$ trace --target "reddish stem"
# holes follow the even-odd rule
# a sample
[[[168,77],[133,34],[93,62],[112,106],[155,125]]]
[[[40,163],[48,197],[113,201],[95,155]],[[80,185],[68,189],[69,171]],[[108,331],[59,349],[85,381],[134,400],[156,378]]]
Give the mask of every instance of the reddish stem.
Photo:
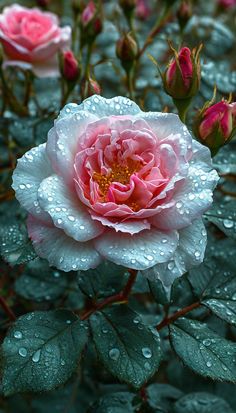
[[[199,307],[201,304],[200,302],[196,302],[192,304],[188,306],[187,306],[168,317],[165,317],[156,327],[156,328],[158,331],[172,323],[178,319],[178,318],[183,316],[193,310]]]
[[[80,316],[81,320],[85,320],[90,317],[93,313],[104,308],[105,307],[110,304],[123,302],[124,303],[128,302],[128,297],[131,292],[132,288],[137,276],[137,270],[129,269],[130,276],[123,290],[116,294],[109,297],[98,303],[94,303],[93,308],[92,308],[85,312]]]
[[[8,316],[10,320],[14,321],[16,320],[16,316],[15,315],[6,302],[4,298],[0,296],[0,305],[4,311]]]

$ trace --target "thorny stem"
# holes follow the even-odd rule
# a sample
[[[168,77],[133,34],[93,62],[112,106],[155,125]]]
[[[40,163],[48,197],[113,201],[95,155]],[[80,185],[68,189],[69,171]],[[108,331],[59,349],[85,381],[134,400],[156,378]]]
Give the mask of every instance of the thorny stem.
[[[94,303],[93,308],[83,313],[80,317],[82,321],[87,319],[88,318],[95,312],[102,309],[108,305],[110,304],[117,303],[124,303],[128,302],[128,298],[131,292],[133,286],[135,282],[137,275],[137,270],[129,269],[130,276],[123,290],[117,294],[114,295],[109,297],[98,303]]]
[[[163,328],[167,326],[186,314],[197,308],[201,305],[201,302],[196,302],[192,304],[188,306],[187,306],[176,312],[170,316],[165,317],[156,327],[157,330],[159,331]]]
[[[15,315],[8,305],[4,298],[0,296],[0,305],[11,321],[15,321],[16,320],[16,316]]]

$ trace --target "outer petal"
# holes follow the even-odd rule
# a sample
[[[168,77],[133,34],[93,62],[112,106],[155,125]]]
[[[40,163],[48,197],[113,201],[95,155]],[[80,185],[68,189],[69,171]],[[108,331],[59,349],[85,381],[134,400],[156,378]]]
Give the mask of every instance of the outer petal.
[[[44,43],[36,48],[32,51],[32,57],[33,61],[44,61],[57,53],[59,49],[63,49],[68,48],[70,47],[71,37],[71,30],[70,26],[67,26],[59,30],[61,31],[57,37],[53,38],[49,41]]]
[[[40,78],[55,77],[59,77],[60,75],[59,69],[58,60],[57,56],[53,56],[51,59],[47,59],[47,61],[42,63],[36,63],[32,64],[32,70],[37,77]]]
[[[73,182],[74,174],[74,162],[77,149],[78,140],[80,136],[85,130],[88,124],[98,119],[94,116],[90,115],[86,112],[78,112],[78,105],[74,104],[67,105],[67,112],[63,112],[55,122],[54,127],[48,132],[47,153],[50,160],[51,160],[54,171],[61,175],[70,186]]]
[[[42,144],[37,147],[33,148],[27,152],[18,160],[16,168],[13,174],[13,182],[12,187],[15,191],[16,197],[23,207],[31,214],[38,218],[43,220],[50,221],[49,215],[41,209],[38,201],[37,194],[38,189],[42,181],[53,173],[49,160],[46,153],[46,144]]]
[[[96,115],[99,119],[100,118],[109,116],[134,115],[141,113],[141,111],[139,107],[136,103],[132,101],[127,98],[120,96],[109,99],[107,99],[99,95],[94,95],[82,101],[84,102],[79,105],[79,110],[86,111]]]
[[[179,231],[179,243],[172,259],[168,263],[158,264],[148,270],[142,271],[142,274],[150,280],[160,279],[169,295],[171,287],[175,279],[179,277],[193,267],[199,265],[203,261],[207,242],[207,235],[205,227],[202,220],[199,219],[194,221],[191,225]]]
[[[114,230],[109,230],[100,237],[97,238],[94,242],[96,248],[101,255],[107,259],[119,265],[122,265],[134,269],[143,270],[151,267],[158,263],[169,261],[173,255],[178,243],[178,233],[175,231],[165,232],[160,232],[153,228],[133,235],[115,233]]]
[[[56,227],[63,229],[66,234],[78,241],[87,241],[96,237],[104,231],[104,228],[101,223],[93,220],[86,208],[80,202],[75,194],[69,190],[60,177],[54,175],[45,179],[41,184],[38,191],[38,196],[40,205],[51,217]]]
[[[33,245],[38,255],[43,258],[47,259],[50,265],[66,272],[73,270],[87,270],[95,267],[100,264],[101,258],[93,246],[92,241],[80,243],[67,236],[63,231],[55,227],[46,225],[41,221],[29,216],[28,221],[28,230],[30,238],[32,239]]]

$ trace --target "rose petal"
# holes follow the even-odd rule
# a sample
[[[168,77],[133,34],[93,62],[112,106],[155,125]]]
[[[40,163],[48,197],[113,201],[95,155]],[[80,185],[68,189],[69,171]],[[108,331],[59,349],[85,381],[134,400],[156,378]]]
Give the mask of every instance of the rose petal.
[[[78,199],[75,193],[71,192],[60,177],[53,175],[44,180],[41,184],[38,191],[38,198],[41,206],[51,217],[56,227],[63,229],[67,235],[80,242],[87,241],[96,237],[104,231],[103,227],[99,222],[93,221],[87,209]]]
[[[98,266],[101,261],[101,257],[94,248],[91,241],[81,243],[67,236],[62,230],[52,226],[47,225],[43,222],[38,220],[31,216],[29,216],[27,224],[29,235],[32,240],[34,248],[39,256],[48,260],[50,266],[54,266],[59,269],[66,272],[70,271],[85,270]]]
[[[160,279],[169,296],[171,287],[175,279],[181,276],[191,268],[198,265],[203,261],[207,242],[207,235],[205,227],[202,220],[198,219],[193,221],[191,225],[179,231],[179,243],[172,259],[168,263],[158,264],[148,270],[142,271],[142,274],[147,278],[151,280]]]
[[[126,234],[121,235],[111,230],[107,231],[95,240],[94,243],[97,250],[103,257],[119,265],[122,265],[126,267],[142,270],[149,268],[158,263],[169,261],[173,255],[178,243],[178,234],[176,231],[164,232],[160,232],[153,228],[149,230],[145,230],[137,234],[132,235]]]
[[[46,144],[42,144],[37,147],[33,148],[24,154],[17,162],[17,166],[13,174],[13,182],[12,187],[15,191],[16,197],[23,207],[31,214],[38,218],[43,220],[50,221],[49,215],[41,209],[38,201],[37,194],[38,189],[42,181],[53,173],[49,160],[46,153]]]

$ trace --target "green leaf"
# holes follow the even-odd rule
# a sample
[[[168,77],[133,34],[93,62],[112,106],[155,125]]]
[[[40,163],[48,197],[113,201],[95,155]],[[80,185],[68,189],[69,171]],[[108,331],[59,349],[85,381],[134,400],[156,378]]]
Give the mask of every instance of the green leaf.
[[[87,271],[78,271],[78,284],[81,291],[86,295],[91,298],[105,297],[114,294],[115,292],[119,292],[126,283],[129,276],[126,268],[117,265],[107,261],[103,261],[96,269],[91,269]]]
[[[19,277],[17,279],[15,283],[15,290],[17,294],[24,298],[40,302],[46,300],[54,300],[61,296],[65,291],[68,284],[68,275],[60,271],[54,270],[51,269],[46,261],[38,259],[29,263],[26,268],[23,274]]]
[[[34,250],[30,240],[29,240],[27,235],[26,228],[21,226],[16,223],[10,224],[2,225],[0,231],[0,253],[4,259],[11,265],[15,265],[24,263],[34,259],[37,256]]]
[[[157,279],[153,281],[148,280],[148,284],[151,292],[157,304],[161,304],[164,305],[168,304],[169,300],[168,299],[167,294],[161,281],[162,280]]]
[[[205,260],[205,262],[195,269],[190,271],[188,277],[195,293],[199,298],[203,304],[207,307],[216,315],[227,322],[233,325],[236,325],[236,279],[235,275],[236,267],[234,263],[230,261],[230,257],[228,255],[228,260],[221,258],[216,258]]]
[[[133,400],[135,396],[135,394],[128,392],[119,392],[115,393],[111,393],[104,396],[100,398],[98,402],[90,409],[88,413],[110,413],[108,412],[115,413],[135,413],[137,408],[137,406],[133,404]]]
[[[208,328],[205,324],[198,321],[192,320],[185,318],[181,318],[169,327],[170,331],[170,337],[172,345],[175,351],[184,363],[191,369],[202,376],[209,377],[216,380],[223,380],[232,382],[236,382],[236,348],[235,344],[221,337]]]
[[[148,404],[154,409],[162,408],[164,413],[165,410],[166,412],[171,411],[172,406],[173,402],[174,402],[180,398],[183,394],[180,390],[168,384],[164,384],[154,383],[147,387],[146,391]]]
[[[39,311],[26,314],[20,317],[10,329],[2,345],[1,356],[2,360],[3,386],[4,395],[8,395],[20,392],[50,390],[67,381],[76,367],[78,361],[80,357],[87,340],[87,335],[86,324],[82,323],[72,312],[65,310],[58,310],[46,312]]]
[[[212,394],[203,392],[198,392],[192,393],[186,395],[177,401],[174,406],[174,413],[230,413],[234,413],[233,411],[225,400]]]
[[[214,224],[223,232],[228,236],[233,238],[236,239],[236,218],[235,201],[229,201],[231,202],[224,203],[218,204],[220,203],[215,203],[212,208],[208,211],[206,212],[205,217],[206,219]]]
[[[90,323],[96,348],[99,356],[107,369],[115,376],[121,380],[131,384],[133,387],[138,388],[143,384],[155,373],[159,366],[161,359],[160,339],[157,331],[148,327],[142,323],[139,315],[123,304],[95,314],[90,318]]]

